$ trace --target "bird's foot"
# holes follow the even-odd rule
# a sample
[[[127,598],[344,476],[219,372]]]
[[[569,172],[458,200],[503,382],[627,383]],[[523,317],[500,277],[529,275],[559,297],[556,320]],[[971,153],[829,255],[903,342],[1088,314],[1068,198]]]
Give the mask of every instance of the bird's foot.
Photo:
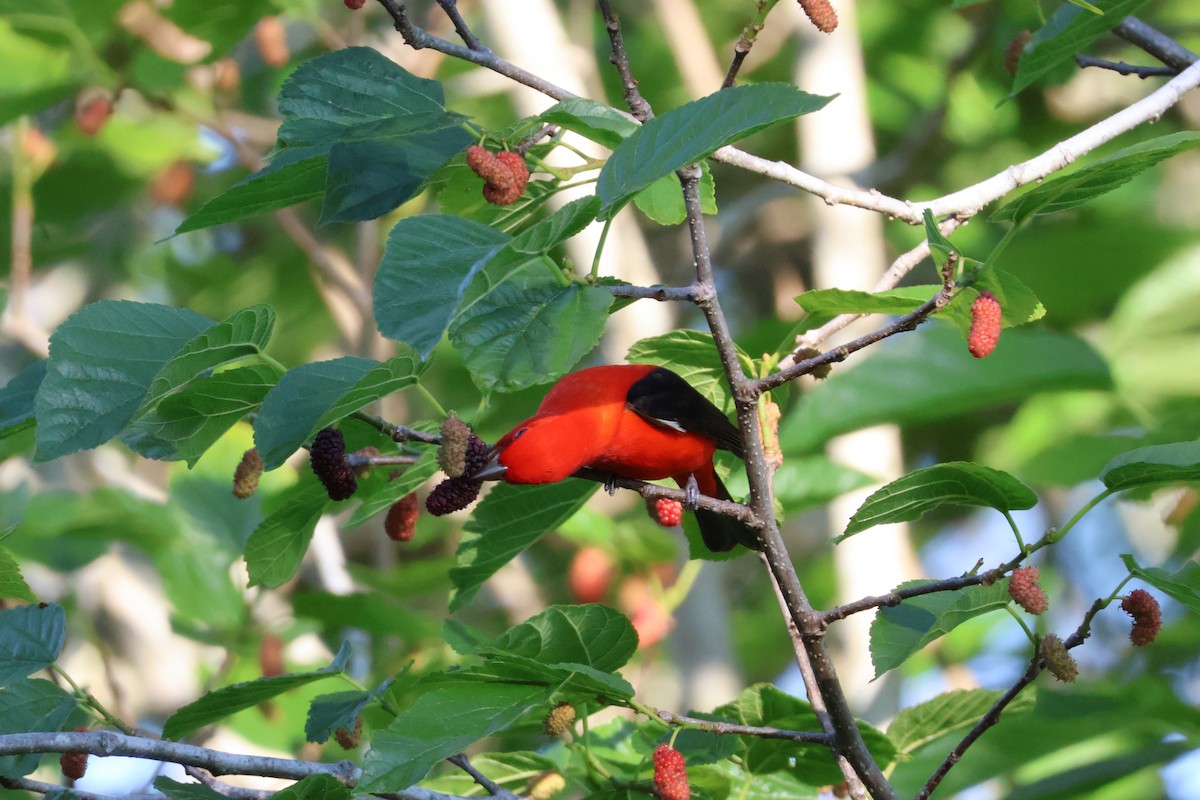
[[[614,496],[616,493],[618,486],[617,487],[618,475],[610,473],[606,478],[603,484],[604,489],[610,496]]]
[[[685,497],[683,504],[687,510],[694,512],[699,506],[701,494],[694,474],[688,476],[689,477],[684,487]]]

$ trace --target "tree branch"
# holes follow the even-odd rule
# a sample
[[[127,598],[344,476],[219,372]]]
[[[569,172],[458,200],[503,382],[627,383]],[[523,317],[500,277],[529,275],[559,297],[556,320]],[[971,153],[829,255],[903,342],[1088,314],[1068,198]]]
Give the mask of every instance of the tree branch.
[[[621,80],[624,91],[624,99],[636,119],[640,122],[644,122],[653,117],[652,108],[640,93],[637,80],[633,76],[629,66],[627,50],[625,50],[620,29],[619,17],[613,12],[609,0],[598,0],[598,5],[605,21],[605,25],[610,41],[611,52],[610,61],[616,68]]]
[[[1153,28],[1137,18],[1132,16],[1126,18],[1113,29],[1113,33],[1146,52],[1177,72],[1181,72],[1200,60],[1199,56],[1170,37]]]
[[[719,735],[744,735],[767,739],[779,739],[805,743],[823,744],[829,746],[833,746],[833,737],[826,733],[806,731],[796,731],[764,726],[755,726],[741,725],[722,721],[706,720],[661,710],[656,712],[658,718],[669,725],[681,725]]]
[[[472,50],[486,53],[490,52],[470,30],[457,8],[457,0],[437,0],[438,4],[451,20],[457,33],[467,46]]]
[[[1083,54],[1075,55],[1075,62],[1081,68],[1087,68],[1091,67],[1105,69],[1121,75],[1134,75],[1144,80],[1151,77],[1173,76],[1178,74],[1178,70],[1170,67],[1158,67],[1131,65],[1122,61],[1115,62]]]

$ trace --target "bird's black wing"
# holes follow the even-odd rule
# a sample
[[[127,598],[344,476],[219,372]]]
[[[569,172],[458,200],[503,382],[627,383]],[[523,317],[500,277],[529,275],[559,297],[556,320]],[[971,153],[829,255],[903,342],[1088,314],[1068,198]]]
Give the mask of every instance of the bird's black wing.
[[[719,448],[727,450],[744,459],[744,448],[739,431],[720,410],[682,378],[668,369],[659,366],[631,386],[626,397],[627,406],[650,423],[684,432],[700,434],[714,440]]]

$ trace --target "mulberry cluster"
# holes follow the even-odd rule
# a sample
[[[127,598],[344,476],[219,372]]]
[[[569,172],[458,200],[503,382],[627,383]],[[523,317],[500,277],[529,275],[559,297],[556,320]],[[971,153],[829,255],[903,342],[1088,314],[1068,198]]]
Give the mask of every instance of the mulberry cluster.
[[[412,492],[393,503],[389,509],[384,522],[385,531],[390,539],[399,542],[408,542],[415,536],[415,525],[419,515],[419,502],[416,493]]]
[[[651,515],[660,526],[667,527],[673,527],[679,525],[682,520],[682,505],[679,501],[667,498],[657,498],[650,507]]]
[[[555,737],[560,737],[568,731],[576,718],[576,710],[569,702],[562,702],[555,706],[547,715],[544,721],[544,729],[547,735]]]
[[[310,466],[320,480],[332,500],[339,501],[348,499],[357,490],[357,482],[353,471],[347,463],[345,457],[345,438],[339,430],[332,428],[323,428],[318,432],[310,449]]]
[[[456,416],[452,414],[445,419],[441,427],[441,440],[438,452],[439,465],[448,477],[455,478],[462,476],[466,468],[466,457],[468,446],[468,440],[471,434],[469,426]]]
[[[466,160],[469,167],[484,180],[483,197],[491,204],[501,206],[513,204],[525,192],[530,173],[524,159],[518,152],[504,151],[493,154],[482,146],[474,145],[466,149]]]
[[[831,33],[837,28],[838,18],[829,0],[799,0],[799,4],[816,28],[824,33]]]
[[[690,788],[687,781],[686,763],[683,755],[669,745],[664,743],[658,746],[653,753],[654,781],[661,795],[664,800],[690,800]]]
[[[1067,650],[1062,640],[1056,634],[1049,634],[1041,641],[1040,654],[1045,663],[1047,669],[1061,682],[1070,683],[1075,681],[1078,673],[1078,666]]]
[[[365,0],[343,0],[344,4],[348,9],[353,10],[358,10],[362,8],[365,4]]]
[[[1048,598],[1039,583],[1040,575],[1039,568],[1032,566],[1014,569],[1009,580],[1008,589],[1011,598],[1027,612],[1036,615],[1042,615],[1048,608]]]
[[[983,358],[990,354],[996,347],[1001,330],[1002,311],[998,301],[991,292],[982,291],[971,306],[972,321],[968,338],[969,353],[976,358]]]
[[[480,491],[481,483],[477,481],[463,477],[445,479],[434,488],[426,498],[426,511],[435,516],[442,516],[467,507],[478,497]]]
[[[1161,628],[1161,609],[1156,599],[1148,592],[1142,589],[1135,589],[1121,601],[1121,609],[1133,617],[1133,624],[1130,634],[1130,639],[1135,646],[1142,647],[1153,641]]]
[[[255,492],[264,469],[264,462],[256,448],[252,448],[245,451],[241,460],[235,470],[232,491],[233,495],[241,500],[249,497]]]

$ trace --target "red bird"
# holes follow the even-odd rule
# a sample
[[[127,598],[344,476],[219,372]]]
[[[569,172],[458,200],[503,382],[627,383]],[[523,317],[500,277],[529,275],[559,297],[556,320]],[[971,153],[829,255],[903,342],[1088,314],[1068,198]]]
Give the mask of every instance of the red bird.
[[[643,480],[671,478],[683,488],[693,476],[701,493],[719,499],[732,499],[713,468],[713,453],[720,447],[744,459],[744,450],[740,434],[723,413],[678,375],[668,369],[647,365],[617,365],[589,368],[564,376],[549,390],[534,416],[519,424],[496,443],[492,463],[479,477],[500,477],[513,484],[544,484],[563,480],[585,466],[625,478]],[[695,511],[705,545],[713,551],[728,551],[739,543],[757,550],[760,546],[756,531],[737,519],[703,509]]]

